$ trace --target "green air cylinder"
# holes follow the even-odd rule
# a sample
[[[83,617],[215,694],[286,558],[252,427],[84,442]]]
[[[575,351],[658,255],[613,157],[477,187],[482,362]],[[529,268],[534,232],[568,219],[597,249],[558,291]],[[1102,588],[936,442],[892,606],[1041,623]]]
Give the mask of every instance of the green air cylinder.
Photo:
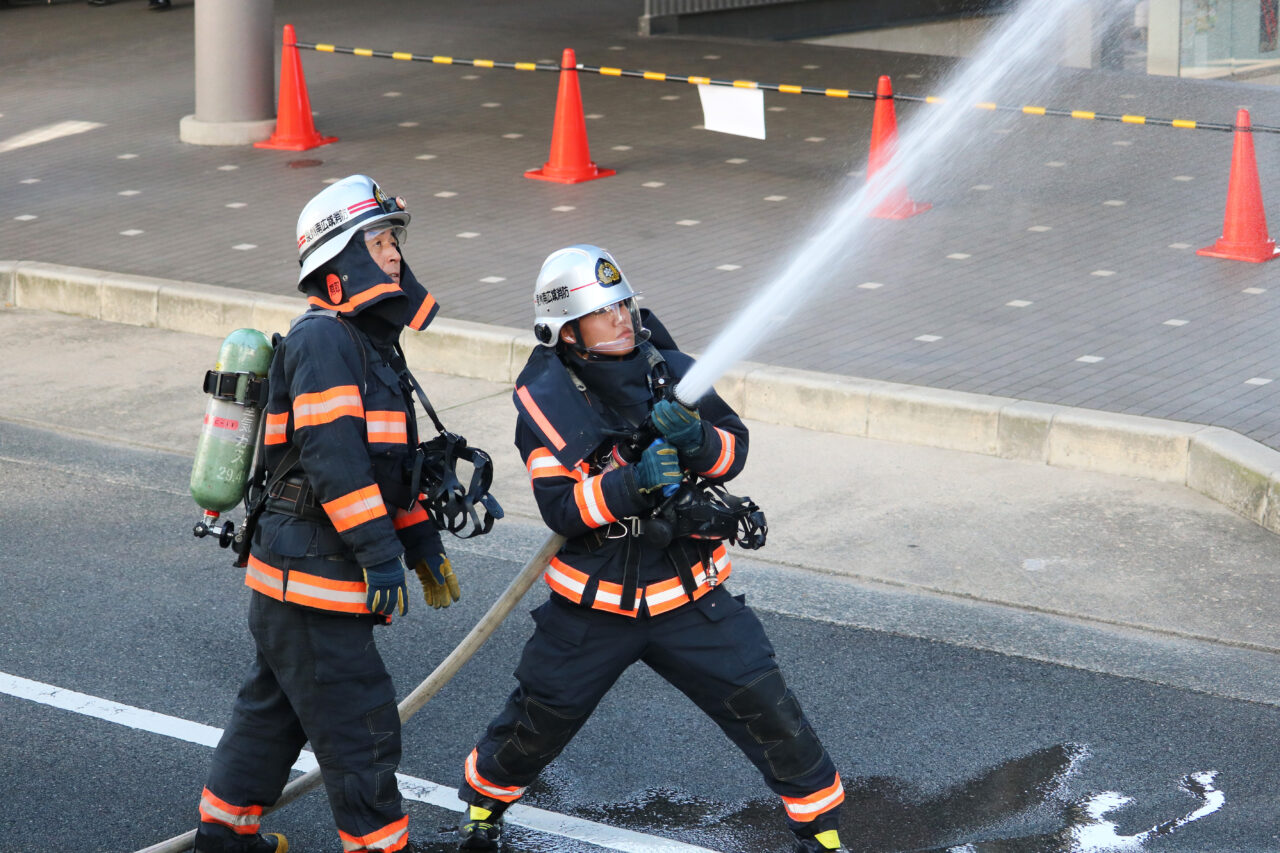
[[[232,509],[241,501],[249,477],[258,440],[261,410],[250,383],[265,377],[271,363],[272,347],[266,335],[254,329],[238,329],[229,334],[222,343],[214,370],[206,374],[205,389],[210,395],[190,477],[190,492],[196,503],[208,513],[217,514]]]

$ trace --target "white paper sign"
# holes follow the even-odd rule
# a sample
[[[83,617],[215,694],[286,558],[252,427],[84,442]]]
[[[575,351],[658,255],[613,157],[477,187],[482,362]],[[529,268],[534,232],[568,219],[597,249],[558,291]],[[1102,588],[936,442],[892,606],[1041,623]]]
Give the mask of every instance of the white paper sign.
[[[708,130],[762,139],[766,139],[763,90],[699,84],[698,89],[704,114],[704,127]]]

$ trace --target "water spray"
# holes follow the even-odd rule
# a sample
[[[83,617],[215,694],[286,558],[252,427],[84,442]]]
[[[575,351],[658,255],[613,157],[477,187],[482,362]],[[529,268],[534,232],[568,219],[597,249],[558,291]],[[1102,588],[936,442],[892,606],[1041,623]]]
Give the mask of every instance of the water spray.
[[[1042,87],[1057,66],[1045,58],[1063,31],[1067,17],[1091,6],[1099,14],[1118,14],[1088,0],[1023,0],[998,24],[928,112],[915,114],[905,126],[898,148],[884,168],[849,197],[835,206],[758,296],[715,339],[675,388],[676,398],[688,405],[700,399],[731,366],[746,357],[771,332],[781,328],[802,301],[808,301],[831,280],[835,260],[854,246],[877,220],[870,217],[902,185],[922,183],[928,176],[946,171],[939,166],[962,150],[967,139],[963,125],[978,115],[973,104],[990,101],[994,91],[1015,81],[1021,86]]]

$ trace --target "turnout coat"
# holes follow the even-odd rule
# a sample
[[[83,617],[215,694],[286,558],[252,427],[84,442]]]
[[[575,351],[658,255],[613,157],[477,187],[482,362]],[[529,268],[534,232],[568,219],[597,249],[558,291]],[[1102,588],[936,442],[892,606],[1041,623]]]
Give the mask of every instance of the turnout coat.
[[[537,506],[546,525],[568,539],[543,576],[553,593],[579,605],[635,618],[667,612],[700,598],[732,572],[725,544],[682,538],[661,549],[637,534],[633,520],[649,513],[657,498],[638,491],[634,470],[609,454],[619,436],[633,427],[570,369],[550,347],[537,347],[517,380],[514,399],[519,415],[514,441],[528,469]],[[736,413],[712,390],[697,403],[703,429],[703,443],[697,455],[680,458],[681,467],[717,483],[730,480],[741,471],[747,458],[748,430]],[[654,346],[676,381],[686,373],[694,360],[678,350],[659,323],[646,311],[646,326],[654,331],[652,342],[641,344],[631,358],[644,358],[643,347]],[[629,562],[636,572],[634,596],[625,577]]]
[[[340,257],[341,289],[308,290],[311,308],[293,322],[289,333],[278,346],[271,366],[262,451],[269,475],[286,466],[292,472],[275,490],[282,498],[269,499],[252,544],[244,583],[264,595],[293,605],[351,614],[369,614],[362,569],[407,554],[410,560],[440,546],[439,533],[421,506],[411,501],[407,465],[418,443],[412,392],[406,385],[407,367],[395,346],[402,326],[422,330],[439,310],[435,300],[404,265],[399,283],[388,282],[362,247]]]

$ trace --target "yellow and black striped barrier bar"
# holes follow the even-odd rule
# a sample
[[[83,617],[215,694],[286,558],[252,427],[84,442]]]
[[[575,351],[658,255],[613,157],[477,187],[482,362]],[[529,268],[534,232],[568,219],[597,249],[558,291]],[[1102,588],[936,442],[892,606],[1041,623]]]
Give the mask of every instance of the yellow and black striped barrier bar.
[[[764,83],[755,81],[723,79],[691,75],[679,75],[647,70],[635,70],[577,63],[576,71],[604,76],[636,78],[654,81],[717,86],[846,99],[875,100],[878,94],[872,91]],[[1022,106],[1003,105],[991,102],[974,103],[975,109],[1009,113],[1139,125],[1149,125],[1185,129],[1222,131],[1249,130],[1258,133],[1280,133],[1280,127],[1254,123],[1251,128],[1240,128],[1231,123],[1175,119],[1129,114],[1116,114],[1026,105]],[[337,46],[332,44],[296,42],[296,47],[331,53],[437,64],[528,71],[559,72],[561,67],[552,63],[519,62],[420,55],[412,53]],[[931,104],[943,103],[944,98],[894,93],[893,98],[897,101]]]
[[[407,52],[389,51],[338,46],[331,44],[297,42],[295,46],[301,49],[308,49],[322,52],[407,61],[447,65],[459,65],[483,68],[496,68],[521,71],[561,71],[560,66],[546,63],[501,61],[497,60],[456,58],[444,56],[434,56],[420,55]]]

